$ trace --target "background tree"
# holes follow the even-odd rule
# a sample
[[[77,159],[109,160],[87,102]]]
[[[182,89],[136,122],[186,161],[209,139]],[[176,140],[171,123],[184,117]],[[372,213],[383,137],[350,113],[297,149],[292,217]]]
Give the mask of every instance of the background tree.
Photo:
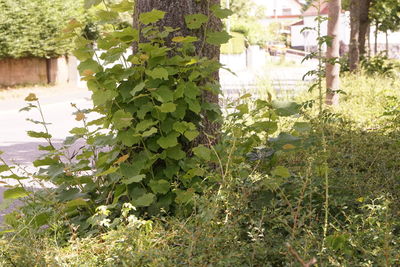
[[[358,0],[351,0],[350,7],[350,23],[351,31],[350,36],[349,57],[349,65],[350,71],[354,71],[357,70],[359,63],[360,56],[359,53],[359,33],[360,17],[359,19],[360,13],[360,1]]]
[[[371,0],[360,0],[360,4],[359,9],[360,7],[359,14],[359,51],[360,57],[364,57],[366,52],[366,42],[367,36],[369,33],[370,22],[369,13],[370,8],[371,4]]]
[[[328,61],[326,67],[326,85],[327,89],[326,98],[326,103],[329,105],[337,105],[339,102],[339,95],[335,92],[339,89],[340,77],[339,79],[340,69],[340,64],[333,62],[339,57],[340,39],[339,35],[340,31],[340,22],[341,4],[341,0],[329,0],[329,6],[328,35],[331,39],[331,43],[327,48],[327,59]]]
[[[219,46],[216,46],[205,42],[206,37],[204,29],[193,30],[188,28],[186,23],[185,16],[192,14],[203,14],[208,17],[208,21],[206,25],[208,32],[216,32],[221,30],[222,26],[222,21],[211,13],[210,9],[212,5],[220,5],[220,0],[203,0],[199,1],[185,0],[142,0],[136,2],[133,23],[135,28],[138,26],[139,17],[141,13],[149,12],[154,9],[160,10],[166,12],[164,19],[158,23],[159,26],[164,27],[171,27],[177,29],[171,36],[170,40],[175,36],[193,36],[197,37],[199,41],[195,45],[197,55],[206,57],[212,59],[219,60],[220,50]],[[217,136],[219,129],[219,124],[210,120],[205,113],[203,115],[203,120],[201,132],[204,133],[199,137],[199,142],[205,144],[209,143],[209,136]],[[203,102],[214,103],[218,103],[218,95],[208,91],[204,91],[202,96],[203,98]],[[218,80],[218,72],[216,72],[214,78]],[[170,45],[167,40],[167,46]]]
[[[400,15],[399,17],[400,9],[400,1],[396,0],[373,0],[370,11],[370,18],[373,22],[376,28],[375,33],[375,46],[374,51],[376,55],[378,51],[377,43],[378,35],[379,31],[386,33],[386,48],[387,54],[389,49],[388,44],[388,40],[387,36],[389,31],[396,31],[400,30]]]

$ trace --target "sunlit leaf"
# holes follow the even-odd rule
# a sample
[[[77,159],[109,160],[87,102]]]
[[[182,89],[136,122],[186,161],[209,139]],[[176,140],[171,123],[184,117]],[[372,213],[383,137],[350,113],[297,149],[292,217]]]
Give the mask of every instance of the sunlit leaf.
[[[186,24],[189,29],[199,29],[203,24],[204,23],[208,21],[208,17],[205,15],[200,13],[198,14],[185,15],[185,20]]]
[[[140,14],[139,19],[140,22],[146,25],[148,24],[155,23],[160,20],[164,18],[166,12],[154,9],[152,11]]]

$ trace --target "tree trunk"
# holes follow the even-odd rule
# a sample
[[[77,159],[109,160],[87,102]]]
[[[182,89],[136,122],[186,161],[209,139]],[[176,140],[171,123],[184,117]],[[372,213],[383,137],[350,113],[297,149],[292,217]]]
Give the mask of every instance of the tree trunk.
[[[359,57],[359,32],[360,28],[359,26],[360,18],[359,14],[360,14],[359,10],[360,6],[359,0],[351,0],[350,9],[350,18],[351,34],[350,38],[349,59],[349,65],[350,71],[356,71],[358,68],[360,55]]]
[[[326,104],[331,105],[339,105],[339,96],[336,91],[339,90],[340,78],[339,79],[340,69],[340,64],[332,64],[329,59],[333,60],[339,57],[340,43],[339,37],[340,33],[340,22],[341,4],[341,0],[330,0],[328,4],[329,13],[328,28],[328,34],[332,39],[332,43],[328,46],[327,51],[327,57],[328,61],[326,65],[326,86],[327,90],[326,97]]]
[[[366,52],[366,39],[370,23],[369,16],[369,12],[371,1],[372,0],[360,0],[360,4],[359,19],[360,17],[359,26],[359,49],[360,57],[361,57],[365,56]]]
[[[206,26],[208,30],[215,31],[220,31],[222,28],[222,21],[211,14],[210,7],[215,4],[219,5],[221,0],[201,0],[197,1],[191,0],[140,0],[135,2],[135,9],[133,23],[135,28],[139,25],[138,21],[140,13],[148,12],[154,9],[161,10],[166,12],[164,19],[157,24],[162,27],[168,26],[179,30],[175,31],[166,42],[167,47],[174,36],[195,36],[200,40],[195,44],[196,48],[196,54],[202,57],[205,57],[219,61],[220,51],[218,46],[211,45],[205,42],[204,29],[192,30],[188,29],[185,23],[185,16],[191,14],[196,14],[201,13],[208,16],[209,20]],[[201,134],[197,142],[208,145],[210,141],[208,136],[218,136],[219,130],[220,129],[219,124],[211,121],[205,116],[203,116],[202,129],[199,129],[202,134]],[[202,97],[204,102],[213,103],[218,103],[219,100],[218,95],[212,93],[208,91],[203,91]],[[218,80],[218,72],[216,72],[213,77]]]
[[[378,21],[376,21],[375,30],[375,38],[374,51],[374,55],[375,57],[378,53],[378,29],[379,25]]]
[[[372,51],[371,44],[371,36],[370,38],[371,30],[371,26],[369,25],[367,33],[367,40],[368,44],[367,48],[368,46],[367,54],[368,52],[367,56],[370,57],[371,57],[371,49]]]
[[[386,44],[385,48],[386,52],[386,56],[389,57],[389,43],[388,34],[388,30],[386,30],[385,33]]]

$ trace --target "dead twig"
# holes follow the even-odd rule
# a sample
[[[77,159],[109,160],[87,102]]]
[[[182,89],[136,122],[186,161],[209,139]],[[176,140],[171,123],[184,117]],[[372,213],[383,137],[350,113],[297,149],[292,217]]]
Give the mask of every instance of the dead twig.
[[[317,263],[317,262],[316,258],[311,259],[309,262],[304,261],[300,256],[296,250],[294,250],[292,246],[288,243],[286,245],[290,254],[297,259],[298,262],[304,267],[310,267]]]

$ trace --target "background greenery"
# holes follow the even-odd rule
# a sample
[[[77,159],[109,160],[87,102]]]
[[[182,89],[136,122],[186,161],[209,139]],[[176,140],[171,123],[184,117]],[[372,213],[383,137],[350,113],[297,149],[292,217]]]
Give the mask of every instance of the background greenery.
[[[34,57],[54,57],[68,53],[73,47],[71,40],[60,38],[63,30],[66,26],[70,19],[82,16],[83,12],[81,0],[54,0],[50,1],[34,0],[0,0],[0,8],[1,12],[0,19],[0,58],[17,58],[33,56]]]

